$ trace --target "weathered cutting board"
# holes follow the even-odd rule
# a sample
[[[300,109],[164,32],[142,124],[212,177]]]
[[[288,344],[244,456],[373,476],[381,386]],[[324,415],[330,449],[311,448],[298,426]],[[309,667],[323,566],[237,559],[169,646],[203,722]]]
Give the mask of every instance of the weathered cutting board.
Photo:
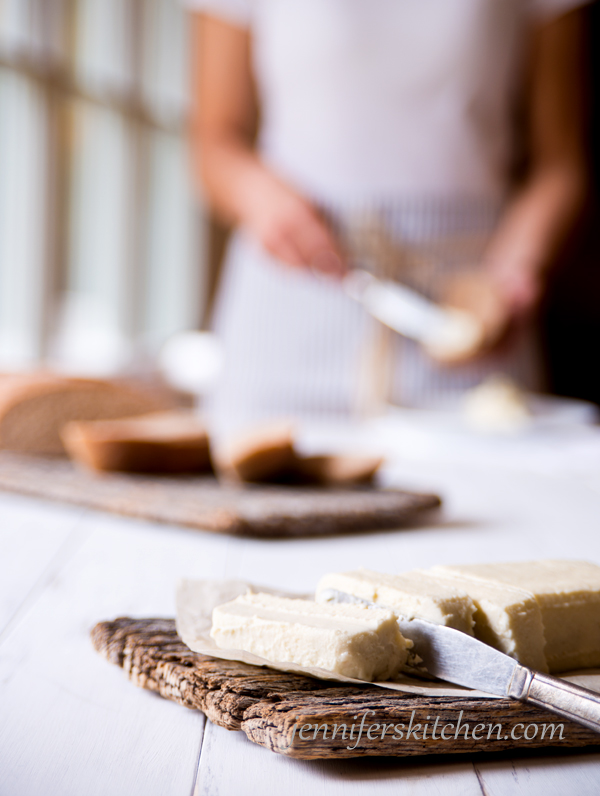
[[[580,747],[600,744],[600,735],[534,707],[511,700],[403,695],[373,686],[334,686],[327,682],[250,665],[211,658],[190,651],[177,636],[174,619],[122,619],[99,623],[92,631],[93,646],[107,659],[123,668],[132,682],[187,707],[202,710],[212,722],[230,730],[242,730],[251,741],[279,753],[300,759],[341,758],[368,756],[407,756],[432,754],[488,752],[545,747]],[[460,716],[460,727],[469,726],[469,733],[475,730],[477,738],[464,738],[464,731],[446,730],[445,739],[440,736],[441,728],[455,725]],[[400,724],[413,727],[410,740],[394,738],[394,727]],[[439,716],[436,738],[432,738],[432,725]],[[341,737],[342,725],[347,725],[346,740]],[[535,738],[527,739],[524,734],[532,735],[534,726],[537,730]],[[359,736],[359,728],[364,715],[366,720]],[[390,728],[381,738],[383,724]],[[337,736],[332,739],[334,725],[338,726]],[[491,739],[487,737],[490,724],[493,728]],[[356,727],[350,739],[351,724]]]
[[[2,452],[0,456],[0,489],[83,505],[92,508],[154,521],[181,525],[202,530],[246,536],[276,537],[322,535],[401,527],[424,511],[441,505],[437,495],[371,488],[334,489],[268,485],[239,486],[222,484],[210,476],[146,476],[116,473],[94,474],[78,468],[66,459],[39,458]]]

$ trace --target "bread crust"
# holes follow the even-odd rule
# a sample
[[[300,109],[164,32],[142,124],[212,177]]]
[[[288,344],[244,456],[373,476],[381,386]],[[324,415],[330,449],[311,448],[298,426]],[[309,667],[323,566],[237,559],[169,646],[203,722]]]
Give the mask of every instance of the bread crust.
[[[112,381],[63,377],[49,372],[0,375],[0,448],[16,452],[40,455],[64,455],[65,451],[60,435],[61,428],[70,421],[81,420],[108,419],[143,414],[164,408],[164,402],[138,389]]]

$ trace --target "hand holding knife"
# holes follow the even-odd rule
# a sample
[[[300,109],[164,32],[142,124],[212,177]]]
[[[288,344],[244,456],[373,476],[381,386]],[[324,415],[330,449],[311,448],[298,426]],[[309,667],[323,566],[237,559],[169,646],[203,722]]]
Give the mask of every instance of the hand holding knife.
[[[421,343],[432,356],[442,361],[451,362],[466,359],[479,349],[484,339],[483,327],[473,315],[461,310],[437,305],[415,291],[399,283],[388,280],[380,280],[365,270],[353,269],[343,278],[343,286],[348,295],[362,304],[366,311],[375,318],[398,333]]]

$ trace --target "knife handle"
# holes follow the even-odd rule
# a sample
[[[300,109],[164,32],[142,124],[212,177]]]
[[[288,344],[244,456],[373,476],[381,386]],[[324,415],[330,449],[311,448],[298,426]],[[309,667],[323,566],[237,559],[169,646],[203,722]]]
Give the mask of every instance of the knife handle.
[[[552,676],[531,670],[525,667],[519,666],[516,671],[509,691],[509,695],[519,700],[539,706],[600,733],[600,694]]]

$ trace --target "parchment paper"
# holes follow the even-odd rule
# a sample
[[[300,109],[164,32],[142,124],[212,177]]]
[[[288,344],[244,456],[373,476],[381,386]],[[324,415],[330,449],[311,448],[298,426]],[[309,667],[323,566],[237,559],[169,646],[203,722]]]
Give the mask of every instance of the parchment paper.
[[[218,647],[210,635],[213,608],[249,591],[262,592],[284,597],[313,599],[312,595],[297,594],[281,591],[240,580],[184,580],[179,581],[176,598],[177,615],[176,620],[177,632],[185,644],[193,651],[219,659],[232,660],[292,673],[310,676],[318,679],[364,686],[368,684],[395,691],[426,696],[459,696],[473,698],[497,699],[501,697],[441,681],[429,682],[406,676],[399,677],[392,681],[370,683],[336,674],[319,668],[303,666],[288,662],[276,663],[242,650],[225,650]],[[600,669],[588,669],[561,676],[565,679],[600,693]]]

